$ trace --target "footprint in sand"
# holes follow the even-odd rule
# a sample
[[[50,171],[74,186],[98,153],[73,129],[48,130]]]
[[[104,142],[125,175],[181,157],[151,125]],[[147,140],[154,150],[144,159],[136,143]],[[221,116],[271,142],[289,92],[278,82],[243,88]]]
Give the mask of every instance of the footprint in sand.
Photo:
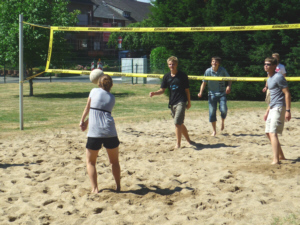
[[[46,214],[47,215],[40,216],[39,219],[42,225],[43,224],[50,224],[50,221],[54,220],[53,219],[50,215]]]
[[[92,211],[94,211],[94,214],[98,214],[103,213],[101,212],[105,209],[101,208],[96,208]]]
[[[45,206],[55,202],[57,201],[53,199],[49,199],[51,200],[48,200],[42,203],[44,204],[41,205]]]

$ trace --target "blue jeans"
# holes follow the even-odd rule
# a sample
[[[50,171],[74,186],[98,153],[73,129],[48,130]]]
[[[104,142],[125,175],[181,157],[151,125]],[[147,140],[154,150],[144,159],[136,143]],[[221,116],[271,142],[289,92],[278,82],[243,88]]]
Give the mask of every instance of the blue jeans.
[[[219,109],[221,113],[221,118],[224,119],[226,118],[227,114],[227,103],[226,94],[220,96],[210,95],[208,96],[209,110],[209,122],[213,122],[217,121],[216,114],[217,108],[217,104],[219,101]]]

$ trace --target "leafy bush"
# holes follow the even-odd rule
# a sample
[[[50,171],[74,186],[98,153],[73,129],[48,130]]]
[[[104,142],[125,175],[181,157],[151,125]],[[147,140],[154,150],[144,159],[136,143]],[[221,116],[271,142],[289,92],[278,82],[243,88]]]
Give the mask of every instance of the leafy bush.
[[[169,51],[164,47],[157,47],[151,51],[150,58],[150,68],[153,74],[154,73],[165,73],[168,71],[169,71],[166,60],[172,55],[170,51]]]

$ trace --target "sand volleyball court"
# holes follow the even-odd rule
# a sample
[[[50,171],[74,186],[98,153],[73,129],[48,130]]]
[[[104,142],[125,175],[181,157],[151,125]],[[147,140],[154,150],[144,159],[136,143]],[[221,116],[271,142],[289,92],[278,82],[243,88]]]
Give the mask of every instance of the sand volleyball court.
[[[0,168],[1,172],[0,183],[0,224],[110,224],[142,224],[261,224],[271,224],[278,219],[288,221],[300,221],[300,113],[293,110],[291,122],[287,123],[283,134],[280,138],[283,149],[288,160],[283,161],[281,165],[270,165],[272,158],[271,147],[264,134],[263,110],[245,111],[231,111],[226,122],[226,128],[215,137],[211,137],[211,126],[208,122],[207,112],[192,118],[187,114],[185,122],[192,140],[196,142],[195,146],[189,147],[184,140],[181,149],[174,149],[175,143],[174,126],[171,118],[140,123],[120,124],[116,120],[116,125],[121,143],[120,148],[120,156],[122,193],[114,193],[114,182],[105,150],[101,152],[97,162],[99,194],[90,194],[90,182],[86,173],[85,152],[86,132],[82,133],[78,127],[56,130],[49,130],[32,135],[25,132],[16,132],[15,136],[2,135],[0,139]]]

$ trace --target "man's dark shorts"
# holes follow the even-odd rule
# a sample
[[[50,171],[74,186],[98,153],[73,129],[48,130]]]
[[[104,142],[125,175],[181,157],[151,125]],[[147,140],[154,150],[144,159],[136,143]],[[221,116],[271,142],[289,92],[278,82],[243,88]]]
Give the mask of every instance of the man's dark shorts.
[[[102,138],[98,138],[88,137],[86,147],[87,149],[96,150],[100,150],[103,143],[103,146],[107,149],[112,149],[118,147],[120,143],[118,137]]]

